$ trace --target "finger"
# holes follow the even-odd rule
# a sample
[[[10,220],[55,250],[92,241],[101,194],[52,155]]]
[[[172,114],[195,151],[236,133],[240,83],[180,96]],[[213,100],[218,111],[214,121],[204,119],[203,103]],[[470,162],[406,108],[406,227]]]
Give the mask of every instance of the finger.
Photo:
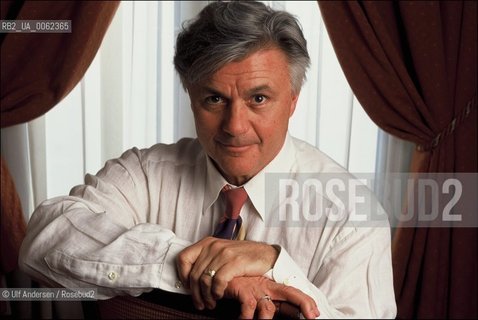
[[[224,280],[222,273],[222,266],[216,267],[211,267],[209,266],[201,275],[197,284],[195,283],[191,284],[191,287],[196,287],[197,285],[200,289],[202,299],[211,310],[215,307],[215,301],[220,299],[224,296],[224,292],[227,286],[229,280]],[[211,276],[210,272],[214,272],[214,276]],[[216,287],[215,291],[212,290]]]
[[[276,312],[280,314],[282,318],[295,319],[299,319],[301,313],[300,309],[297,305],[290,303],[286,301],[277,301],[275,302]]]
[[[212,281],[210,292],[213,298],[216,300],[222,299],[224,297],[225,291],[227,287],[229,282],[232,278],[222,276],[220,272],[214,279],[213,283]]]
[[[203,310],[204,308],[204,304],[200,290],[200,286],[194,284],[190,282],[189,287],[190,287],[191,295],[193,302],[194,306],[199,310]],[[192,281],[192,279],[189,280]]]
[[[241,296],[240,295],[239,299],[241,306],[241,313],[239,317],[239,318],[244,319],[253,319],[257,304],[257,299],[253,296],[251,295],[246,298],[241,298]]]
[[[274,316],[276,309],[274,303],[269,299],[261,298],[257,303],[258,318],[261,319],[272,319]]]
[[[197,244],[201,244],[201,251],[195,257],[194,264],[190,271],[190,277],[192,277],[198,281],[203,274],[208,268],[215,267],[216,272],[224,263],[219,261],[217,263],[213,263],[213,260],[224,245],[221,241],[217,241],[218,239],[209,237]]]
[[[203,300],[205,301],[206,305],[210,305],[210,309],[214,308],[216,304],[215,301],[222,298],[229,282],[233,278],[224,277],[223,266],[217,267],[208,267],[201,277],[199,283],[200,288]],[[213,277],[209,276],[207,271],[211,271],[214,270],[215,272]]]
[[[243,276],[242,272],[240,272],[240,267],[233,262],[223,261],[217,260],[219,259],[214,259],[211,263],[211,265],[220,265],[214,278],[211,284],[210,291],[209,291],[213,298],[217,300],[222,298],[226,289],[228,284],[233,278]],[[236,266],[235,270],[231,266]]]
[[[189,255],[188,257],[185,253],[184,255],[182,250],[178,255],[176,259],[176,265],[178,273],[180,280],[186,287],[187,288],[189,288],[189,275],[191,270],[193,266],[193,264],[189,259]]]
[[[319,317],[320,313],[315,302],[312,298],[301,291],[293,287],[288,286],[284,286],[279,292],[277,296],[278,299],[287,301],[298,306],[301,312],[305,318],[314,318]]]
[[[216,305],[215,299],[212,297],[211,292],[211,284],[214,280],[215,275],[211,276],[210,274],[205,273],[201,276],[200,281],[200,290],[202,297],[202,299],[208,309],[214,309]]]
[[[206,277],[207,275],[205,273],[210,271],[217,272],[216,269],[212,268],[213,267],[208,267],[208,261],[204,261],[205,258],[203,258],[200,256],[197,260],[195,265],[193,265],[189,275],[189,286],[193,295],[197,292],[199,295],[198,299],[200,299],[201,293],[201,279]],[[211,278],[211,276],[207,277]],[[205,280],[204,278],[203,281]]]
[[[205,270],[211,260],[210,255],[210,246],[214,238],[207,237],[184,250],[179,254],[178,260],[183,263],[183,269],[179,271],[179,273],[183,272],[182,276],[185,277],[185,283],[187,283],[191,293],[193,302],[196,308],[200,310],[204,309],[204,300],[202,296],[201,279],[204,275]],[[186,271],[188,273],[186,277],[185,276]],[[208,289],[210,291],[210,284]]]
[[[211,260],[210,265],[219,266],[216,275],[213,280],[211,289],[211,293],[213,297],[217,300],[222,298],[229,282],[234,278],[244,276],[246,275],[246,268],[250,268],[251,264],[244,264],[243,260],[237,256],[233,254],[230,247],[224,247],[218,255]],[[252,270],[252,271],[247,272],[247,276],[259,276],[263,274],[262,272]]]
[[[212,283],[218,272],[216,267],[208,266],[207,262],[211,260],[207,258],[207,254],[201,254],[196,263],[193,267],[190,273],[189,284],[193,300],[199,305],[207,304],[208,308],[214,308],[215,304],[214,299],[211,293],[211,287]],[[212,272],[214,274],[209,274]]]
[[[190,273],[197,259],[201,253],[203,248],[202,241],[200,241],[188,247],[181,251],[178,255],[176,259],[176,264],[178,272],[179,277],[182,283],[188,286],[189,282]]]
[[[211,308],[212,307],[210,295],[204,293],[211,290],[210,289],[212,278],[216,275],[212,274],[206,274],[206,272],[217,272],[212,269],[210,270],[205,270],[200,273],[196,270],[191,271],[189,281],[189,285],[194,305],[199,309],[202,310],[205,304],[205,300],[208,300],[207,308]]]
[[[315,303],[315,301],[314,300],[312,304],[307,304],[301,303],[299,306],[300,309],[302,314],[303,314],[306,319],[313,319],[319,317],[320,315],[319,309],[317,307]]]
[[[222,270],[223,266],[228,263],[228,260],[220,257],[225,245],[224,241],[217,241],[211,240],[202,250],[190,272],[190,287],[196,301],[202,301],[210,308],[214,308],[216,300],[222,297],[228,281],[233,278],[228,278],[225,282]],[[221,289],[215,291],[219,294],[213,294],[212,288],[213,286]],[[214,270],[215,274],[213,277],[207,275],[210,270]],[[199,292],[200,292],[201,296],[194,296]],[[198,292],[197,287],[200,287]]]

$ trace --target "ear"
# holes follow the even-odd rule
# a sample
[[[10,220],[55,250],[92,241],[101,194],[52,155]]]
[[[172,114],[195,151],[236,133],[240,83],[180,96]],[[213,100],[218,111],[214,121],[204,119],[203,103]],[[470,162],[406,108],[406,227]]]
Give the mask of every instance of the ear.
[[[295,111],[299,96],[299,94],[293,93],[292,93],[292,98],[290,107],[289,118],[293,115],[294,111]]]

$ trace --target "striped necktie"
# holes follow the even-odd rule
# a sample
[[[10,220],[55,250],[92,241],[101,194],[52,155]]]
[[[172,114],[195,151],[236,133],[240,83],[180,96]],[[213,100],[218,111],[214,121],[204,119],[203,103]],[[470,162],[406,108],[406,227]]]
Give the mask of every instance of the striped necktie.
[[[223,187],[221,193],[223,194],[226,204],[226,208],[225,212],[223,216],[216,227],[214,234],[213,233],[214,237],[234,240],[238,239],[242,223],[242,219],[239,214],[243,205],[248,197],[247,193],[243,187],[238,188],[234,188],[229,185]]]

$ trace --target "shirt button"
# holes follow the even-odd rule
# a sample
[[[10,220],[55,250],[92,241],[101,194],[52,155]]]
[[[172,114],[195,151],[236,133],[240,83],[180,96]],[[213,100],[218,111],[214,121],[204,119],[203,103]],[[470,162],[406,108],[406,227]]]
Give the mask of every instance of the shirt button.
[[[176,288],[178,289],[181,288],[183,284],[182,283],[182,282],[178,280],[177,282],[176,280],[175,287]]]
[[[109,272],[107,275],[109,280],[113,280],[112,281],[116,279],[117,278],[117,274],[114,272]]]
[[[296,276],[292,275],[294,276],[291,276],[284,280],[283,283],[285,285],[290,285],[292,281],[293,282],[295,280]]]

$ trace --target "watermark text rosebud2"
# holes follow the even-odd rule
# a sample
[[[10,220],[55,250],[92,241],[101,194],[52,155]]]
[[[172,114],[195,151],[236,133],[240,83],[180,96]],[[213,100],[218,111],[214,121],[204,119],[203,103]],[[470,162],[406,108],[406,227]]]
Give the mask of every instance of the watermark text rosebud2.
[[[326,227],[334,223],[342,223],[357,227],[383,226],[402,227],[478,227],[477,208],[477,194],[478,181],[476,173],[446,174],[441,173],[415,174],[411,176],[407,173],[387,174],[385,178],[369,173],[334,173],[282,174],[266,174],[266,206],[267,222],[270,226],[309,227]]]

